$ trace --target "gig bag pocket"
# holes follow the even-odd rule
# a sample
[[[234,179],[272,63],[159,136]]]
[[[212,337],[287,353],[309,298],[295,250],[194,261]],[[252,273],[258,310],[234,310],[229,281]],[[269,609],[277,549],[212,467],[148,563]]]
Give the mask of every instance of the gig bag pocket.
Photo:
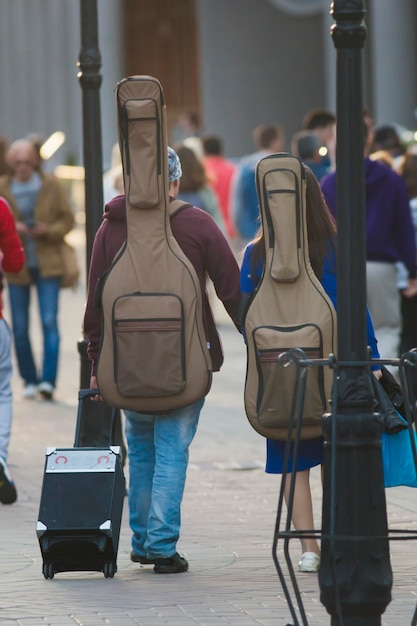
[[[268,427],[288,427],[290,419],[296,381],[296,364],[290,362],[282,363],[282,355],[292,349],[299,348],[304,352],[307,359],[313,359],[322,358],[322,335],[319,327],[314,324],[303,324],[295,326],[262,326],[254,329],[253,336],[259,380],[257,403],[258,419],[261,424]],[[313,425],[320,422],[326,407],[322,366],[309,367],[307,374],[306,389],[302,420],[304,425]]]
[[[184,312],[182,300],[177,295],[168,293],[138,293],[119,296],[113,304],[112,321],[114,348],[114,379],[120,394],[125,397],[139,397],[148,398],[175,395],[183,390],[186,380],[184,330]]]

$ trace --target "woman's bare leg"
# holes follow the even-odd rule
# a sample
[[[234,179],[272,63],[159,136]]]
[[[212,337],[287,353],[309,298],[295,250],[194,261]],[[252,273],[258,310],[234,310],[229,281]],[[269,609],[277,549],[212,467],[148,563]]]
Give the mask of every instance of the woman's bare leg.
[[[296,472],[292,513],[292,522],[296,530],[313,530],[314,526],[312,500],[310,486],[310,469]],[[320,549],[316,538],[301,538],[302,553],[313,552],[320,555]],[[287,474],[284,489],[284,496],[288,507],[291,479],[291,474]]]

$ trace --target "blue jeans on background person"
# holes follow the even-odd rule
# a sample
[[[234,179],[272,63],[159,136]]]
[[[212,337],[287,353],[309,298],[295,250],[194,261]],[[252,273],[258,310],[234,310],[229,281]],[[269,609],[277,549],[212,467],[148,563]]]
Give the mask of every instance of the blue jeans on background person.
[[[189,447],[196,432],[200,413],[204,403],[204,397],[195,404],[161,415],[151,415],[125,410],[126,419],[125,432],[128,445],[129,471],[130,478],[129,491],[129,506],[130,526],[133,532],[132,549],[138,555],[150,558],[168,558],[176,554],[176,545],[179,537],[181,520],[181,504],[184,491],[189,455]]]
[[[55,388],[58,364],[60,337],[58,327],[58,305],[60,286],[60,277],[42,278],[38,271],[31,271],[32,279],[37,291],[40,317],[43,335],[43,361],[41,377],[39,377],[34,358],[29,334],[30,324],[30,305],[31,285],[25,286],[10,284],[8,286],[10,302],[14,343],[18,366],[20,374],[26,385],[36,385],[41,381],[49,382]]]

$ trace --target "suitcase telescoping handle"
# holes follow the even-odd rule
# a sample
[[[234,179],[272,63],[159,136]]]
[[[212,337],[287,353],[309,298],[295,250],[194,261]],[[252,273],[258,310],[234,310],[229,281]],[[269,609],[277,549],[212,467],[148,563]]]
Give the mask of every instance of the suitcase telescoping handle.
[[[80,389],[78,393],[78,404],[75,436],[74,447],[79,447],[81,432],[82,414],[84,401],[97,395],[100,395],[100,392],[98,388],[91,388],[87,389]],[[109,445],[113,445],[114,439],[115,430],[117,414],[117,408],[112,407],[111,422],[109,441]]]

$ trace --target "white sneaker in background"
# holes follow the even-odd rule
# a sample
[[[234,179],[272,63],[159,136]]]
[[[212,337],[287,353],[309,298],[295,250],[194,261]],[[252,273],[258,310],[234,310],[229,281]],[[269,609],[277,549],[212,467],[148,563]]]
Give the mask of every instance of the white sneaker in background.
[[[43,398],[47,400],[52,400],[54,388],[52,384],[46,381],[42,382],[41,382],[37,388],[38,391]]]
[[[304,572],[310,572],[314,573],[319,571],[320,565],[320,556],[313,552],[305,552],[302,557],[299,563],[299,571]]]
[[[34,384],[26,384],[24,388],[23,395],[24,398],[28,399],[32,399],[36,397],[37,391],[37,386]]]

